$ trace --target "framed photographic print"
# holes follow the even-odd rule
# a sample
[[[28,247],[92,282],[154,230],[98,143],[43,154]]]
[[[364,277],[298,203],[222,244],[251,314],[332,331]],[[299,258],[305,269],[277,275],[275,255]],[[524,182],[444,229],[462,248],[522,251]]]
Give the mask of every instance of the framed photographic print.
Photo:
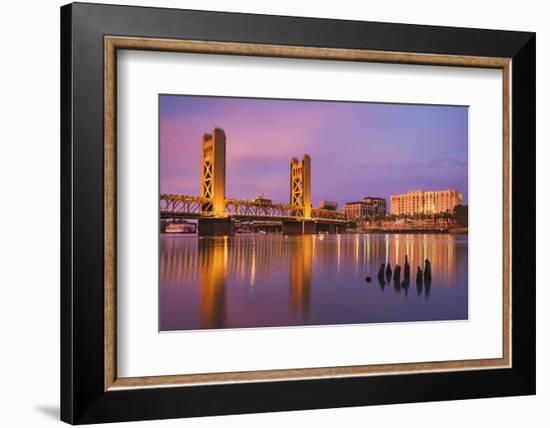
[[[531,394],[535,394],[535,35],[531,33],[73,3],[61,8],[61,147],[62,165],[61,420],[74,424]]]

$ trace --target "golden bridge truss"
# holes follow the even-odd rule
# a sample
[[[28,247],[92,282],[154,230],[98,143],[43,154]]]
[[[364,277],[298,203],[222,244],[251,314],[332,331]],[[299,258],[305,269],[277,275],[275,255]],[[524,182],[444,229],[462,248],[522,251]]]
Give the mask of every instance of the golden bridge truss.
[[[169,194],[161,194],[160,199],[160,205],[161,217],[186,217],[191,218],[210,217],[214,216],[219,217],[230,217],[256,219],[304,220],[304,218],[300,215],[303,211],[292,205],[253,200],[229,199],[225,199],[225,211],[221,212],[210,212],[211,200],[207,198],[192,196]],[[315,208],[311,208],[311,218],[306,219],[343,223],[346,222],[345,214],[337,211]]]

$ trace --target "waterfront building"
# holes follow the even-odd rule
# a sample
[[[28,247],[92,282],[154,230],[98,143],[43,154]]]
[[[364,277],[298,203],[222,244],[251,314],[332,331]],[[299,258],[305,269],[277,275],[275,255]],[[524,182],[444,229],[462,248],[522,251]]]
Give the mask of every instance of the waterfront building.
[[[348,219],[359,220],[377,216],[384,216],[386,213],[386,200],[383,198],[367,196],[361,201],[348,202],[344,204],[344,212]]]
[[[334,201],[321,200],[319,204],[319,208],[328,210],[337,211],[338,209],[338,203]]]
[[[252,198],[252,202],[263,204],[270,205],[273,203],[272,199],[268,198],[265,197],[263,193],[257,197],[253,199]]]
[[[385,216],[387,211],[387,204],[385,198],[367,196],[363,198],[363,202],[366,204],[367,210],[367,217],[381,216]]]
[[[410,191],[404,194],[396,195],[391,195],[390,199],[391,205],[391,215],[398,215],[431,214],[446,212],[452,212],[456,206],[462,204],[463,196],[458,190],[448,189],[449,190],[430,191],[418,190]]]
[[[354,220],[358,220],[366,218],[366,204],[362,201],[354,201],[352,202],[346,202],[344,205],[344,211],[346,218]]]

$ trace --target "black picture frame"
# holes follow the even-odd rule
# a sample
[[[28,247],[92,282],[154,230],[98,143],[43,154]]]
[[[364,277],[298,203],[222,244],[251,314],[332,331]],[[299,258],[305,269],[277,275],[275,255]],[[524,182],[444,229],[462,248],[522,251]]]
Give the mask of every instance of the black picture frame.
[[[535,33],[260,15],[75,3],[61,7],[61,420],[76,424],[306,409],[535,394],[535,123]],[[512,58],[512,368],[356,377],[119,390],[104,390],[104,242],[104,162],[103,139],[104,35],[358,49],[436,54],[505,57]]]

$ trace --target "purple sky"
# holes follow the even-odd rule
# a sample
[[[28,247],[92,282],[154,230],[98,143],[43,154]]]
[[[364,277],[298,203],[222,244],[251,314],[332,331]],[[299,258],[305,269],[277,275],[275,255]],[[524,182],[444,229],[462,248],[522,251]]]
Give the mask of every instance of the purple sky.
[[[433,190],[452,188],[460,190],[467,205],[468,107],[285,100],[160,95],[160,192],[200,196],[200,147],[202,135],[216,127],[224,129],[227,139],[226,194],[228,198],[251,199],[262,193],[277,202],[289,203],[289,161],[294,156],[300,159],[305,152],[312,158],[312,202],[316,207],[320,200],[336,200],[341,208],[346,201],[360,200],[365,196],[381,196],[389,200],[389,195],[416,189]]]

